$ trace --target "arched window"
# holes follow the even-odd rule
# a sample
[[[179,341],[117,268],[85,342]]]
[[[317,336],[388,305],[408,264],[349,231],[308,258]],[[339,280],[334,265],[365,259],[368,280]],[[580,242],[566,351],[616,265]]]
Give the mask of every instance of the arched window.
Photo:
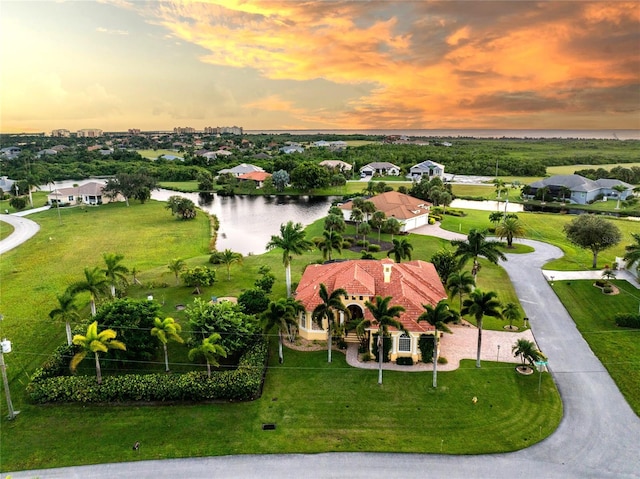
[[[398,351],[401,352],[411,352],[411,337],[404,333],[399,337],[398,347]]]

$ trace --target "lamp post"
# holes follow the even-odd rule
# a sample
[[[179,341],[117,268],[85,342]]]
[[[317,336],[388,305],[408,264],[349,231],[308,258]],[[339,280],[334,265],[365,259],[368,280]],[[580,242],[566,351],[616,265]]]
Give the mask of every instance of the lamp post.
[[[0,344],[1,345],[0,352],[0,367],[2,374],[3,382],[6,396],[6,400],[9,413],[7,418],[12,421],[19,412],[20,411],[14,411],[10,393],[8,380],[6,372],[6,366],[4,360],[4,353],[11,353],[11,343],[8,339],[3,339]]]

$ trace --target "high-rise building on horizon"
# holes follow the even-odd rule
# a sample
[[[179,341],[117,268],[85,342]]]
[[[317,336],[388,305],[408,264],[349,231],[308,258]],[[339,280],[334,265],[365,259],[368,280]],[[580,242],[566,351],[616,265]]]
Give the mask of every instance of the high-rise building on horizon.
[[[77,137],[93,138],[102,136],[103,132],[101,129],[82,129],[77,131]]]
[[[70,130],[66,129],[56,129],[51,131],[51,137],[70,137],[71,134]]]

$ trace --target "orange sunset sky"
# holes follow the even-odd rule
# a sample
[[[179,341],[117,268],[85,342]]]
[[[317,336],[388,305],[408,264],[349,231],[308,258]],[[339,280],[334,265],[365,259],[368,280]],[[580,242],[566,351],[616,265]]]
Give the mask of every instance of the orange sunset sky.
[[[247,129],[407,129],[412,128],[640,129],[640,2],[528,1],[242,1],[170,2],[113,0],[97,1],[4,1],[0,2],[1,97],[0,102],[0,129],[2,133],[90,128],[118,131],[134,128],[165,131],[176,126],[241,126]]]

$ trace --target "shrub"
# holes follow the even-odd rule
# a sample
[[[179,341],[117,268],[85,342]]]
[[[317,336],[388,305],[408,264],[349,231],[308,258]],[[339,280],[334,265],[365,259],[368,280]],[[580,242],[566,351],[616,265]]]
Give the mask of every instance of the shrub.
[[[398,357],[396,361],[397,366],[398,365],[402,365],[411,366],[414,364],[412,357]]]
[[[369,242],[365,240],[358,240],[356,243],[357,246],[362,247],[367,247],[369,246]]]
[[[429,216],[428,224],[430,225],[434,225],[436,222],[435,218],[431,216],[430,218]]]
[[[368,251],[371,252],[379,252],[381,248],[380,245],[374,244],[370,244],[368,247]]]
[[[613,292],[613,288],[610,286],[605,286],[603,289],[603,293],[607,294],[611,294]]]
[[[599,279],[595,281],[595,285],[601,288],[607,285],[606,281]]]
[[[448,363],[448,360],[443,356],[439,356],[437,360],[438,364],[444,365]]]
[[[136,374],[112,376],[105,376],[101,385],[97,384],[94,376],[48,376],[44,369],[37,370],[26,390],[29,400],[35,403],[68,402],[95,403],[143,401],[183,401],[228,400],[232,401],[253,400],[260,395],[268,353],[267,343],[260,338],[241,356],[237,369],[214,372],[209,380],[204,372],[191,372],[184,374]]]
[[[626,313],[618,313],[614,318],[616,325],[620,327],[633,328],[640,328],[640,314]]]
[[[445,214],[453,216],[462,217],[466,216],[466,213],[462,210],[461,210],[450,209],[446,210]]]
[[[434,339],[433,335],[422,334],[419,339],[418,345],[421,352],[421,359],[423,363],[428,363],[432,362],[434,345]]]

